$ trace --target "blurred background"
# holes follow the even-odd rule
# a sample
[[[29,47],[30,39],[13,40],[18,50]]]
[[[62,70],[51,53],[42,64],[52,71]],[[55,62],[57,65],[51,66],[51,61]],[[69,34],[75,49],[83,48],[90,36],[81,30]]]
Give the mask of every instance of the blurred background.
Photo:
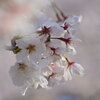
[[[6,42],[8,45],[13,34],[19,32],[26,31],[25,28],[28,28],[22,23],[25,21],[32,16],[32,14],[23,20],[23,17],[32,12],[34,10],[30,10],[30,3],[20,2],[22,3],[17,2],[17,0],[0,0],[0,47],[2,47],[0,50],[0,100],[100,100],[100,31],[99,33],[100,25],[100,0],[55,0],[56,3],[60,9],[66,13],[66,15],[73,15],[73,14],[77,15],[81,15],[83,16],[83,20],[80,26],[78,33],[80,33],[79,38],[83,41],[80,43],[76,43],[75,46],[78,53],[78,54],[71,58],[75,61],[81,64],[85,69],[85,73],[84,77],[74,77],[72,81],[68,81],[65,85],[60,87],[56,87],[51,90],[35,90],[35,91],[31,89],[26,95],[24,98],[19,91],[19,89],[13,85],[12,81],[9,75],[9,70],[11,66],[15,63],[15,58],[13,54],[13,53],[3,50],[3,46]],[[20,30],[16,29],[18,28],[20,24]],[[27,32],[29,32],[30,28]],[[27,1],[29,0],[24,0]]]

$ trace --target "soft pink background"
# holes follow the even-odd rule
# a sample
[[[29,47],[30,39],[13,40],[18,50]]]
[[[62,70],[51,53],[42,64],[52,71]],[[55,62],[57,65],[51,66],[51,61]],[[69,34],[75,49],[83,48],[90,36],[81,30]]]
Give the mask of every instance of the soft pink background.
[[[76,56],[72,57],[73,59],[83,65],[85,69],[85,76],[80,78],[81,77],[76,77],[71,81],[67,82],[66,86],[58,89],[60,91],[66,91],[67,94],[71,93],[71,94],[79,96],[81,99],[82,100],[100,100],[100,0],[55,0],[55,1],[59,7],[60,8],[69,15],[75,14],[80,15],[80,13],[83,17],[83,21],[81,25],[80,26],[79,32],[80,32],[79,36],[82,40],[82,43],[76,43],[75,47],[76,47],[78,53]],[[56,93],[57,93],[55,88],[53,91],[45,91],[47,90],[41,91],[36,91],[30,90],[34,92],[29,93],[31,94],[27,93],[28,94],[24,97],[23,98],[19,92],[19,89],[14,86],[9,75],[9,68],[14,64],[15,60],[15,58],[13,54],[7,51],[5,51],[1,50],[0,53],[0,100],[49,100],[54,99],[53,95]],[[53,98],[51,98],[52,95]]]

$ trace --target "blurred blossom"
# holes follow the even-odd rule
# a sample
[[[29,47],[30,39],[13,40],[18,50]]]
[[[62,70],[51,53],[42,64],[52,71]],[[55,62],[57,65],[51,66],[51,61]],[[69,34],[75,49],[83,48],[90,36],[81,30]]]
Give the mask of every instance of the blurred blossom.
[[[78,98],[78,97],[73,95],[73,94],[62,93],[60,94],[59,94],[57,98],[59,98],[56,100],[81,100],[79,99]]]
[[[70,96],[62,96],[60,100],[78,100],[74,98],[76,97]]]
[[[0,3],[1,3],[0,6],[0,32],[1,30],[0,35],[1,36],[9,34],[13,34],[11,35],[18,33],[27,33],[31,32],[29,33],[33,32],[32,29],[34,29],[32,23],[32,19],[34,22],[35,18],[34,20],[34,15],[38,14],[38,12],[40,12],[45,6],[49,5],[49,0],[1,0]],[[46,2],[44,3],[41,2]]]

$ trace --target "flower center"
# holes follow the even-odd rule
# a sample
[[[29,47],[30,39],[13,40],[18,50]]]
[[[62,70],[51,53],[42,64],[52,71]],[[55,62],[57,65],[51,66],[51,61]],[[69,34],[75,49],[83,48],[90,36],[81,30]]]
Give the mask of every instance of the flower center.
[[[60,55],[56,53],[57,49],[58,49],[60,48],[56,48],[50,47],[51,51],[52,49],[53,54],[51,55],[55,55],[58,56]]]
[[[68,65],[69,66],[73,65],[75,62],[69,62]]]
[[[34,51],[36,51],[36,46],[34,45],[30,45],[26,48],[29,52],[30,53]]]
[[[19,63],[19,65],[18,69],[22,71],[25,71],[27,67],[25,64],[23,64]]]
[[[68,63],[67,68],[71,67],[75,62],[70,61],[66,56],[65,58],[67,62]]]
[[[69,27],[69,23],[68,25],[65,21],[64,26],[60,26],[65,30],[67,30]]]
[[[47,27],[46,26],[42,27],[42,29],[43,30],[39,31],[40,35],[49,35],[51,31],[51,27]]]

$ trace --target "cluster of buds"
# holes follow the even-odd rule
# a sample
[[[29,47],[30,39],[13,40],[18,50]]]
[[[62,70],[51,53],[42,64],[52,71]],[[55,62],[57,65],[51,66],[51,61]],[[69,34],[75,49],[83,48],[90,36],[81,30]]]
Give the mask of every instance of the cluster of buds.
[[[34,89],[43,88],[49,89],[56,85],[61,85],[59,84],[67,83],[65,82],[72,79],[72,78],[75,74],[79,75],[83,75],[84,73],[84,68],[79,64],[75,62],[69,60],[68,55],[69,54],[75,55],[76,53],[76,51],[74,47],[73,42],[78,40],[79,41],[80,40],[76,38],[75,35],[76,30],[81,21],[82,17],[80,16],[72,15],[74,16],[65,16],[63,12],[54,4],[53,3],[53,7],[56,14],[57,20],[57,21],[52,20],[52,19],[47,17],[43,14],[41,14],[41,17],[35,25],[38,25],[35,27],[37,27],[34,33],[23,36],[15,36],[11,41],[11,45],[9,48],[9,50],[13,51],[13,52],[16,56],[17,63],[13,66],[12,66],[10,70],[10,74],[12,78],[13,82],[16,86],[21,87],[23,90],[23,95],[25,95],[26,91],[30,88],[36,88]]]

